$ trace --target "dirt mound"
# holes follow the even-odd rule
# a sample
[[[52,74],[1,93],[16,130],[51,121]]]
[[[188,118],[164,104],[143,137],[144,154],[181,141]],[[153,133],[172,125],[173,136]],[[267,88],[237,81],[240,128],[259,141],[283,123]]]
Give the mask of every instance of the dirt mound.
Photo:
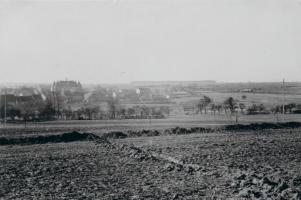
[[[184,128],[178,127],[173,128],[164,130],[164,135],[179,135],[188,134],[199,133],[212,132],[215,130],[213,129],[206,128],[200,127]]]
[[[128,137],[128,135],[122,132],[118,131],[111,131],[113,132],[104,133],[103,136],[105,138],[119,139],[123,139]]]
[[[127,132],[127,135],[130,137],[135,137],[148,136],[152,137],[150,136],[168,135],[180,135],[187,134],[198,133],[213,132],[214,129],[209,129],[201,127],[186,128],[176,127],[174,128],[166,129],[161,131],[155,130],[147,130],[131,131],[131,130]]]
[[[66,133],[58,135],[53,135],[39,136],[29,137],[13,138],[9,138],[1,137],[0,140],[0,145],[26,145],[36,144],[55,143],[66,142],[81,141],[97,140],[97,139],[101,138],[91,133],[81,133],[74,131],[72,132]]]
[[[111,132],[104,134],[104,137],[108,138],[117,139],[121,139],[129,137],[148,137],[164,135],[183,135],[188,134],[205,133],[220,132],[225,131],[234,132],[255,130],[276,129],[280,129],[299,128],[301,127],[301,123],[297,122],[287,122],[285,123],[261,123],[243,124],[227,125],[223,127],[217,128],[211,128],[197,127],[187,128],[179,127],[171,128],[163,130],[157,130],[153,129],[149,130],[141,129],[143,130],[135,130],[137,131],[130,130],[126,132]]]
[[[224,127],[224,130],[229,131],[236,131],[253,130],[257,130],[272,129],[276,129],[293,128],[299,128],[301,127],[301,123],[297,122],[286,122],[284,123],[258,123],[244,124],[228,125]]]
[[[286,122],[284,123],[259,123],[243,124],[227,125],[223,127],[217,128],[212,128],[196,127],[188,128],[178,127],[166,129],[161,131],[155,130],[146,130],[132,131],[128,131],[127,134],[130,137],[153,136],[166,135],[183,135],[187,134],[204,133],[208,133],[224,131],[229,131],[233,132],[238,131],[262,130],[269,129],[282,129],[299,128],[301,127],[301,123],[299,122]]]
[[[162,134],[157,130],[148,130],[142,129],[144,130],[134,131],[128,131],[128,135],[131,137],[135,137],[148,136],[158,136]]]

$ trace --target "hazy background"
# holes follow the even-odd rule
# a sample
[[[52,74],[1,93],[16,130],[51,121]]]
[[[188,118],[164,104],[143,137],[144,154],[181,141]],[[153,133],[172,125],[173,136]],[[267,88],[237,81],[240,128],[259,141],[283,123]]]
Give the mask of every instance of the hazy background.
[[[49,82],[64,78],[79,80],[86,83],[115,83],[144,80],[206,80],[210,79],[220,81],[279,81],[283,78],[292,81],[301,81],[301,0],[295,0],[153,0],[138,0],[60,1],[28,1],[0,0],[0,82]]]

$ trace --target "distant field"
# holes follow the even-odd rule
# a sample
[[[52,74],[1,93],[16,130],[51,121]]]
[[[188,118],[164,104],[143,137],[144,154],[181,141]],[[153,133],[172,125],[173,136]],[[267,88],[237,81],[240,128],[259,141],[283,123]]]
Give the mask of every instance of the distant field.
[[[263,104],[268,108],[274,107],[274,106],[278,105],[282,105],[283,99],[283,98],[282,94],[257,93],[237,93],[239,92],[232,93],[224,92],[226,93],[220,92],[212,92],[206,91],[208,92],[203,92],[202,95],[205,95],[211,98],[212,98],[214,103],[223,103],[228,97],[232,97],[240,102],[245,104],[247,107],[252,105],[253,104]],[[301,104],[301,95],[299,94],[289,94],[285,95],[285,100],[287,104],[292,103]],[[197,105],[197,102],[202,96],[198,97],[193,97],[179,98],[175,100],[178,104],[183,104],[188,103]],[[246,99],[242,99],[242,95],[246,95]]]
[[[248,93],[234,92],[229,91],[221,92],[204,90],[199,92],[199,95],[188,95],[184,97],[172,98],[169,101],[160,103],[144,102],[139,102],[135,104],[124,104],[123,106],[129,107],[137,105],[143,105],[153,107],[158,107],[162,106],[169,107],[171,112],[170,112],[172,116],[181,116],[185,114],[183,107],[195,108],[195,113],[197,109],[197,105],[199,101],[203,96],[207,96],[212,99],[212,103],[217,104],[222,104],[227,98],[232,97],[238,102],[236,103],[242,103],[246,105],[246,109],[254,104],[264,104],[265,108],[269,110],[274,107],[278,105],[283,105],[283,96],[281,92],[275,93],[272,89],[270,93],[266,89],[265,92]],[[301,104],[301,93],[289,93],[285,94],[285,104],[293,103],[297,104]],[[246,99],[242,98],[242,96],[246,96]]]

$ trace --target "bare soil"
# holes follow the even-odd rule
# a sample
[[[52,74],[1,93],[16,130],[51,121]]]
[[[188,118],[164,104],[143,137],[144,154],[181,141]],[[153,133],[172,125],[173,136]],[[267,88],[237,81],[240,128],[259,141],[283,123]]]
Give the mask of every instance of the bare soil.
[[[7,146],[0,146],[0,199],[186,199],[301,199],[301,129],[283,129],[281,130],[260,130],[230,133],[211,133],[180,135],[110,139],[110,143],[101,140],[64,143],[56,143],[21,146],[17,145]]]

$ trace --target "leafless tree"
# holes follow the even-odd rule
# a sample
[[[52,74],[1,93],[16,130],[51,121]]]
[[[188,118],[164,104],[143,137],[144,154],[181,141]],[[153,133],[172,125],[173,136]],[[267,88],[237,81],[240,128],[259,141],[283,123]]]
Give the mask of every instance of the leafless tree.
[[[237,107],[236,102],[233,97],[230,97],[228,98],[224,101],[225,108],[229,109],[232,115]]]
[[[107,100],[108,107],[110,120],[111,119],[115,119],[116,117],[117,110],[119,102],[118,98],[116,97],[110,96]]]
[[[202,96],[204,97],[200,99],[197,106],[198,108],[198,112],[200,112],[202,114],[203,109],[206,115],[207,113],[207,109],[208,105],[212,102],[212,99],[211,98],[207,96]]]

